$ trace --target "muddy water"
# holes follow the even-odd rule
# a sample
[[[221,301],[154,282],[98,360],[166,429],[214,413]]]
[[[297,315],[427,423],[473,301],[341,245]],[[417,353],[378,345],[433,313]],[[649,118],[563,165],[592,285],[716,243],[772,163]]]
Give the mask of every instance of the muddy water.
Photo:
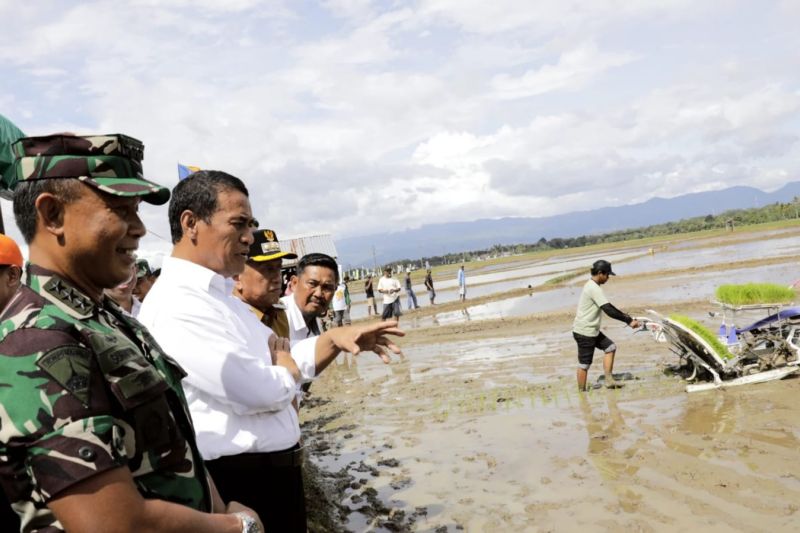
[[[789,531],[794,527],[800,494],[800,469],[797,465],[800,379],[716,393],[687,396],[681,383],[656,371],[659,362],[670,356],[649,346],[644,338],[617,333],[622,348],[617,368],[632,372],[638,378],[619,391],[595,390],[582,396],[573,391],[573,350],[567,335],[538,335],[488,340],[481,344],[455,342],[409,349],[405,360],[385,366],[368,357],[335,366],[315,387],[315,392],[335,399],[323,413],[339,413],[327,426],[326,445],[331,446],[313,459],[328,470],[350,472],[354,482],[341,496],[341,503],[350,510],[346,526],[349,531],[664,531],[686,530]],[[365,505],[371,495],[376,505]]]
[[[719,391],[687,394],[681,381],[662,373],[661,365],[675,358],[666,348],[609,320],[606,331],[620,346],[614,371],[631,373],[633,377],[621,390],[598,389],[579,395],[574,388],[575,348],[569,332],[580,283],[566,287],[466,309],[438,315],[439,326],[455,323],[493,324],[482,337],[460,340],[458,327],[443,335],[405,348],[405,358],[384,366],[374,355],[340,357],[312,387],[312,401],[301,411],[303,419],[321,430],[305,433],[312,461],[344,481],[334,494],[347,531],[753,531],[796,531],[800,501],[800,467],[797,460],[800,443],[800,378]],[[653,308],[663,313],[674,312],[671,302],[700,300],[686,313],[714,330],[719,320],[708,316],[704,305],[720,282],[770,281],[787,284],[799,277],[796,264],[786,263],[753,268],[682,274],[672,278],[616,279],[604,290],[621,307]],[[597,378],[600,364],[597,360],[589,379]],[[435,327],[421,318],[417,326]],[[702,259],[693,247],[685,252]]]

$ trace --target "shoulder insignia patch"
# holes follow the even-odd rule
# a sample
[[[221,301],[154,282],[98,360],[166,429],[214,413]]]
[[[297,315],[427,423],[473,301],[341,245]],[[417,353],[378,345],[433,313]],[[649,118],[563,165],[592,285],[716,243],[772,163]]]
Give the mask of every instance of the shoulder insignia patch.
[[[59,346],[44,353],[37,361],[37,365],[63,387],[82,402],[86,407],[89,403],[89,387],[91,367],[90,368],[92,351],[79,345],[72,344]]]
[[[61,279],[54,276],[44,285],[43,290],[50,294],[63,304],[74,311],[82,315],[88,315],[92,312],[94,305],[90,299],[79,291]]]

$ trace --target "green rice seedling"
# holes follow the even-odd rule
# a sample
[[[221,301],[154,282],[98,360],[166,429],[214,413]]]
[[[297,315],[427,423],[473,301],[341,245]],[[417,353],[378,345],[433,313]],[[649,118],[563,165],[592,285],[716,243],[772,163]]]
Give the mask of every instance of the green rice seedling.
[[[795,290],[784,286],[770,283],[749,283],[736,285],[732,284],[722,285],[716,289],[716,297],[719,302],[732,305],[770,304],[788,303],[795,299],[796,295]]]
[[[673,314],[668,317],[674,321],[684,326],[695,333],[705,341],[716,353],[721,359],[730,359],[734,357],[727,348],[718,338],[713,332],[709,330],[698,322],[686,316],[677,314]]]

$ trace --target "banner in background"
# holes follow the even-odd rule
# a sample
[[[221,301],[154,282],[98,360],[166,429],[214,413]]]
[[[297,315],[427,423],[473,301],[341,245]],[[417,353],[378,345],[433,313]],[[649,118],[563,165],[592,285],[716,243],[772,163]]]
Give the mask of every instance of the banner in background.
[[[178,173],[179,181],[184,179],[194,172],[201,170],[201,168],[196,166],[188,165],[183,165],[178,162]]]

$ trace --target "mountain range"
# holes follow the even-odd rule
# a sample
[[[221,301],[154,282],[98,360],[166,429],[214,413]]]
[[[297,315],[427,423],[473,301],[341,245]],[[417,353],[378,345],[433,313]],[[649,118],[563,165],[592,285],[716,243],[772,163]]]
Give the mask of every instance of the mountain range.
[[[642,203],[569,213],[546,217],[511,217],[424,225],[418,228],[394,232],[338,239],[336,245],[340,261],[351,267],[377,265],[406,258],[413,259],[488,248],[495,244],[536,243],[540,238],[571,237],[641,227],[710,214],[719,214],[725,210],[758,207],[777,202],[787,203],[800,194],[800,182],[790,182],[774,192],[766,192],[752,187],[738,186],[716,191],[693,193],[670,198],[655,197]]]

